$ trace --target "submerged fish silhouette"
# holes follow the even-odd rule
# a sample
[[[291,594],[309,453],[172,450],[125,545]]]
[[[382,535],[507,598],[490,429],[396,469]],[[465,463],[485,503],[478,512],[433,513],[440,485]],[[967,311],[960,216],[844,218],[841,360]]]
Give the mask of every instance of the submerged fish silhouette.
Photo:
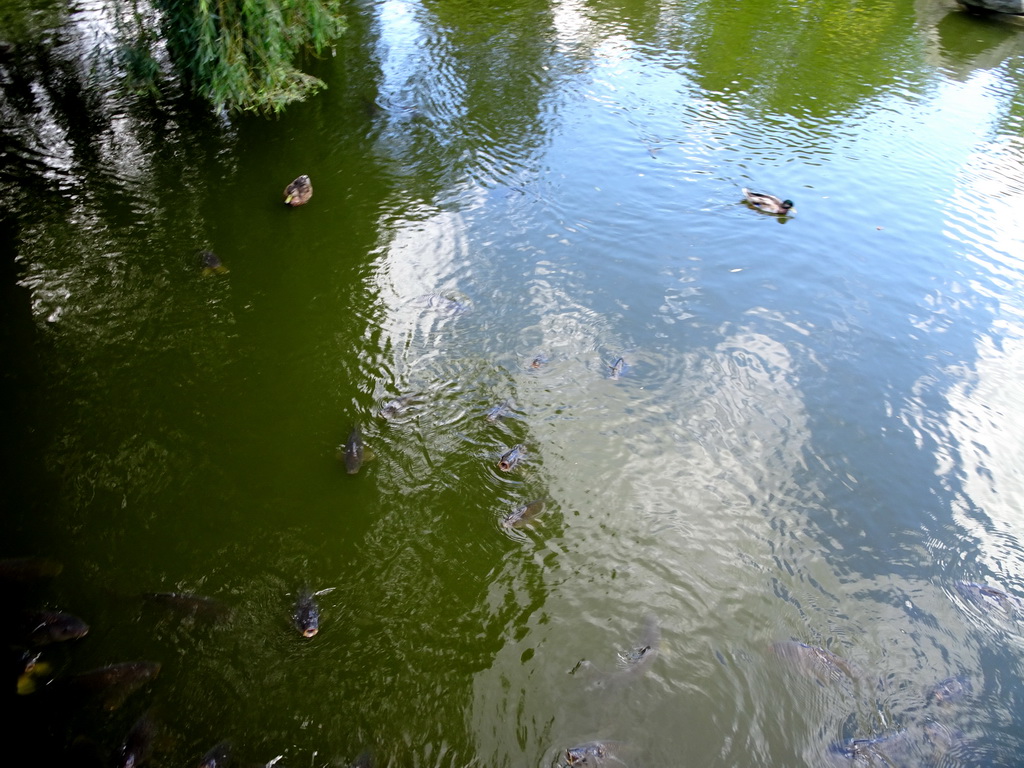
[[[365,449],[359,426],[357,423],[351,431],[349,438],[345,445],[339,451],[339,458],[343,460],[348,474],[354,474],[358,473],[364,461],[365,455]]]

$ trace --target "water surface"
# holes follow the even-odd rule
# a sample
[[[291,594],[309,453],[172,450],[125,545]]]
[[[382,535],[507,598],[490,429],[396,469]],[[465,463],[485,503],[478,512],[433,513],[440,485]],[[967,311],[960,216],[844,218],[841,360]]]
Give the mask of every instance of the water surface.
[[[95,9],[35,16],[5,63],[4,127],[14,161],[5,176],[5,236],[16,255],[6,297],[5,555],[44,554],[65,563],[62,574],[14,599],[70,610],[89,620],[90,635],[53,653],[60,677],[121,660],[160,660],[161,676],[114,714],[85,711],[40,722],[58,752],[82,733],[111,748],[151,705],[166,731],[151,763],[185,765],[229,737],[241,762],[344,766],[369,749],[378,765],[549,766],[570,746],[604,739],[625,765],[820,765],[843,758],[830,744],[872,738],[910,765],[1020,765],[1022,638],[1017,616],[965,598],[957,582],[988,584],[1024,596],[1020,511],[1022,296],[1022,30],[1006,21],[972,18],[946,2],[789,3],[744,10],[711,2],[519,2],[497,7],[447,0],[353,4],[350,33],[329,57],[307,63],[330,88],[276,120],[212,117],[178,99],[148,107],[70,63],[92,40]],[[207,625],[144,611],[140,592],[195,591],[231,605],[231,620]],[[854,672],[823,680],[771,652],[786,640],[826,649]],[[322,590],[320,633],[304,640],[289,619],[300,589]],[[797,215],[780,221],[742,204],[744,186],[794,199]],[[657,654],[640,675],[623,674],[651,616],[657,617]],[[335,455],[357,424],[372,458],[351,476]],[[281,189],[301,172],[313,178],[312,202],[294,210],[281,204]],[[954,675],[973,680],[969,697],[938,706],[927,690]],[[540,498],[544,513],[512,530],[502,517]],[[230,272],[201,276],[196,250],[215,250]],[[503,473],[497,459],[522,443],[524,462]]]

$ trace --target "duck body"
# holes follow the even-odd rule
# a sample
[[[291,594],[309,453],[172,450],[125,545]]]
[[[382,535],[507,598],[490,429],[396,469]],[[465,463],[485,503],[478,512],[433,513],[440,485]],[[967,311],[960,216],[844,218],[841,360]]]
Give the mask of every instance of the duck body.
[[[309,175],[301,175],[289,184],[284,191],[284,200],[285,204],[293,207],[305,204],[309,201],[313,193],[311,181]]]
[[[774,215],[785,216],[791,215],[796,213],[791,200],[784,200],[769,194],[754,192],[744,187],[743,193],[747,201],[750,205],[758,210]]]

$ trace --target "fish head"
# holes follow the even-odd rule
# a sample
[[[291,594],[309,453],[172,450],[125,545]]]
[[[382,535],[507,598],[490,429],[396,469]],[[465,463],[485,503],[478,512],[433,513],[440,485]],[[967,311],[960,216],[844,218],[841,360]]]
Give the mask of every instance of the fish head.
[[[63,641],[81,638],[88,634],[90,628],[85,622],[73,617],[70,617],[57,623],[54,627],[51,633],[54,638],[59,641]]]
[[[929,702],[942,705],[958,701],[965,698],[973,693],[973,685],[969,678],[957,676],[941,681],[933,686],[928,692],[927,698]]]
[[[606,754],[606,750],[603,744],[597,743],[591,743],[565,749],[565,759],[567,764],[571,766],[587,763],[589,758],[604,758]]]

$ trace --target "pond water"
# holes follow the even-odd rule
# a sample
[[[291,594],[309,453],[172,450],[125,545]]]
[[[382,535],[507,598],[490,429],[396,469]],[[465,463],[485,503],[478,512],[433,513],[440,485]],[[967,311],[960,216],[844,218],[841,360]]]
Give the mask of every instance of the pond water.
[[[4,238],[16,258],[5,260],[3,556],[43,555],[64,565],[57,577],[5,590],[10,613],[35,605],[71,611],[91,624],[88,636],[42,649],[54,681],[16,699],[17,723],[52,753],[113,751],[144,711],[160,724],[150,765],[193,765],[216,741],[231,739],[236,764],[349,765],[369,753],[377,766],[553,766],[575,745],[599,742],[581,763],[620,766],[1021,765],[1024,752],[1024,513],[1024,291],[1023,26],[967,15],[952,3],[819,0],[779,3],[385,0],[351,7],[349,34],[330,55],[306,64],[329,88],[276,119],[221,119],[174,99],[158,106],[79,85],[91,65],[74,63],[105,29],[95,8],[34,17],[4,54]],[[62,680],[108,663],[157,660],[161,674],[115,709],[56,707]],[[153,609],[141,593],[194,592],[226,603],[231,616],[213,623]],[[320,632],[307,640],[291,622],[292,605],[301,589],[319,590]],[[779,219],[743,204],[745,186],[794,200],[796,215]],[[304,207],[282,206],[282,188],[299,173],[310,175],[315,194]],[[337,454],[357,426],[367,460],[351,475]],[[229,271],[202,275],[196,251],[213,250]],[[932,685],[954,676],[960,695],[930,696]],[[497,463],[516,445],[525,453],[507,473]],[[512,526],[504,517],[534,500],[526,521]]]

